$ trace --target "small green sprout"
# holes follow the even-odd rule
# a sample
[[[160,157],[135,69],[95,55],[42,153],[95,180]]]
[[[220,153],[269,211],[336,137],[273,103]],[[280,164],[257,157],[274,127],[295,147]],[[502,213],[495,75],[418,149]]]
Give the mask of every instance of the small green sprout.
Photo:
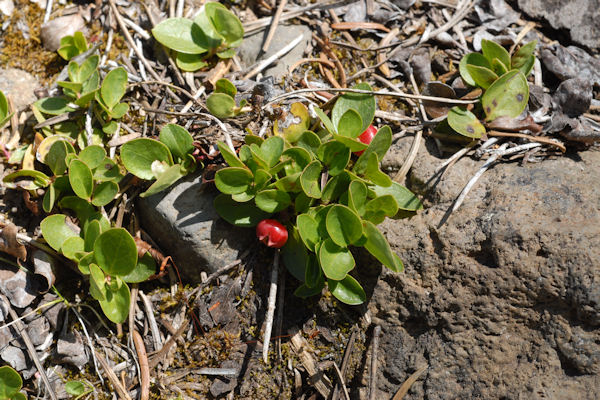
[[[24,394],[20,392],[22,387],[23,383],[22,379],[18,372],[9,366],[2,366],[0,369],[0,400],[26,400],[27,398]]]
[[[86,40],[82,32],[76,31],[72,36],[68,35],[63,37],[60,41],[60,46],[57,51],[60,56],[64,59],[68,61],[80,54],[81,54],[88,50],[88,45]]]

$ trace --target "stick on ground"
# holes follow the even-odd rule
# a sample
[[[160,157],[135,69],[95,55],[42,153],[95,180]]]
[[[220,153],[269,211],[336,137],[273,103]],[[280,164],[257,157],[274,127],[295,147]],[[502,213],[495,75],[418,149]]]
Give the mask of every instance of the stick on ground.
[[[266,323],[263,344],[263,349],[262,353],[264,362],[267,363],[268,359],[268,353],[272,329],[273,324],[273,320],[277,297],[278,274],[280,254],[278,250],[275,253],[271,276],[271,281],[268,300],[267,312],[265,321]]]

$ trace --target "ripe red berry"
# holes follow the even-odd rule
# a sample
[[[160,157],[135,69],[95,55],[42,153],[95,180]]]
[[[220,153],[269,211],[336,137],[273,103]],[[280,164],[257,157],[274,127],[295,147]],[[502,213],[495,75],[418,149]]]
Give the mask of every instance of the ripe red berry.
[[[371,143],[377,132],[377,129],[372,125],[371,125],[358,137],[359,141],[367,145]],[[353,153],[359,156],[365,151],[363,150],[356,152]]]
[[[288,238],[288,233],[286,228],[279,222],[275,220],[269,219],[265,219],[260,221],[256,228],[256,234],[259,240],[269,247],[276,248],[280,248],[284,246]]]

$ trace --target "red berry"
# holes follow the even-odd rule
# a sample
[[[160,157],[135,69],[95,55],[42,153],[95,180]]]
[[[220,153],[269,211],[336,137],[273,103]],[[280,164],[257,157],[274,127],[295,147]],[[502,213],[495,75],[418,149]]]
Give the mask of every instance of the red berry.
[[[269,247],[276,248],[280,248],[284,246],[288,238],[288,233],[286,228],[279,222],[275,220],[269,219],[264,219],[257,224],[256,230],[256,234],[259,240]]]
[[[371,125],[358,137],[359,141],[367,145],[371,143],[377,132],[377,129],[372,125]],[[363,150],[356,152],[353,153],[359,156],[365,151]]]

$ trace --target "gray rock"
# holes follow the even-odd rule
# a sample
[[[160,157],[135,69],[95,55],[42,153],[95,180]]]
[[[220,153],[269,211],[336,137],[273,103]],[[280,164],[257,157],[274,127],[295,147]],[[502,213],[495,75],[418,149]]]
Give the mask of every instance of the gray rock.
[[[138,201],[137,206],[140,212],[142,226],[159,245],[166,255],[172,255],[184,279],[194,282],[200,282],[200,271],[213,272],[238,258],[240,252],[249,247],[256,240],[253,230],[247,229],[235,228],[218,216],[213,206],[213,201],[217,193],[213,189],[201,190],[201,176],[191,176],[179,182],[164,192]]]
[[[256,63],[269,57],[287,45],[301,35],[305,38],[297,46],[281,58],[272,66],[263,71],[263,75],[268,76],[273,76],[277,81],[288,73],[289,67],[302,58],[305,51],[311,39],[311,29],[303,25],[285,25],[279,24],[274,35],[268,51],[258,59],[261,49],[268,30],[261,31],[245,37],[238,51],[238,55],[244,67],[249,67]]]
[[[510,398],[519,399],[565,398],[600,399],[600,272],[600,208],[600,152],[588,151],[531,164],[502,163],[485,173],[471,191],[463,204],[442,227],[437,227],[447,209],[483,161],[464,158],[450,168],[441,181],[426,183],[443,160],[434,156],[436,148],[427,141],[418,154],[409,181],[413,189],[423,194],[426,209],[410,220],[386,220],[380,227],[405,264],[405,273],[395,274],[383,269],[372,292],[369,308],[374,322],[382,325],[380,390],[393,394],[412,372],[427,362],[429,370],[412,388],[406,399]],[[412,138],[402,138],[395,146],[399,160],[403,160]],[[364,275],[369,268],[366,264],[359,274]]]
[[[577,117],[585,112],[589,109],[593,95],[591,82],[589,80],[580,78],[574,78],[561,82],[553,96],[555,108],[557,108],[569,117]]]
[[[66,334],[61,334],[57,342],[56,349],[56,354],[61,363],[65,363],[72,364],[81,370],[89,360],[83,340],[80,335],[77,335],[73,333],[64,333]]]
[[[568,30],[573,41],[582,45],[592,48],[600,48],[600,26],[597,21],[600,17],[600,0],[518,0],[518,7],[532,18],[547,20],[554,29],[564,29]]]
[[[558,44],[552,47],[543,49],[541,53],[541,59],[546,68],[555,75],[558,79],[563,80],[574,78],[581,78],[586,79],[597,85],[600,85],[600,60],[590,55],[582,49],[574,46],[564,47]]]
[[[14,105],[17,110],[22,110],[28,107],[29,105],[37,100],[34,91],[40,87],[40,84],[35,77],[27,72],[13,68],[7,69],[0,69],[0,90],[6,95],[10,97]]]
[[[41,27],[40,37],[41,37],[44,48],[49,51],[56,51],[60,46],[60,42],[63,37],[71,35],[78,31],[81,31],[85,25],[85,21],[79,13],[56,18],[44,23]]]

